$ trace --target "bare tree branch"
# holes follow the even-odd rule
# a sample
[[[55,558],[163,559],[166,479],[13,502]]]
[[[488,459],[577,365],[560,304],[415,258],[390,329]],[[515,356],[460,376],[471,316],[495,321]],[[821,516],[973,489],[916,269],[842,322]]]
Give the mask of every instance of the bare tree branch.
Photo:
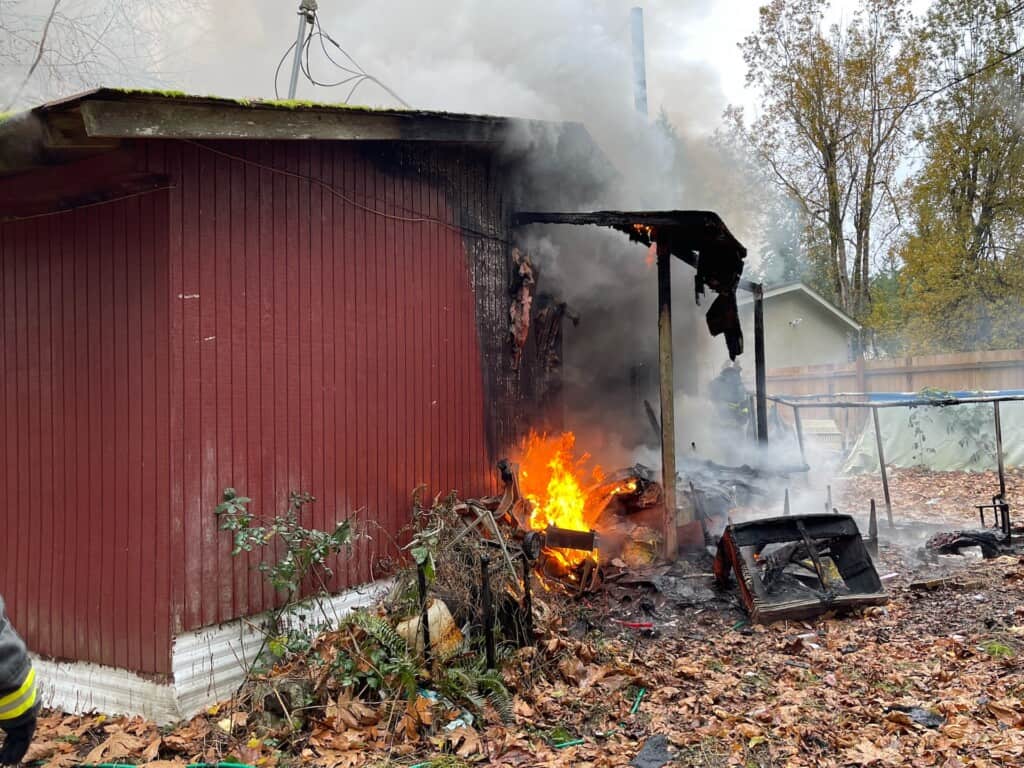
[[[36,54],[25,76],[7,104],[4,108],[4,112],[8,110],[15,104],[27,85],[39,65],[45,51],[46,40],[55,15],[62,0],[54,0],[42,30]]]

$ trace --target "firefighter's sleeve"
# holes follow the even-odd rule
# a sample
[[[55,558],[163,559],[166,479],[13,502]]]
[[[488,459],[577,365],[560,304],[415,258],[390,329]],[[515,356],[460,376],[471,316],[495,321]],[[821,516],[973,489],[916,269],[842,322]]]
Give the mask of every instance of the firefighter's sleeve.
[[[35,672],[23,641],[13,628],[7,616],[3,598],[0,596],[0,727],[6,731],[19,728],[35,720],[38,709],[38,698]]]

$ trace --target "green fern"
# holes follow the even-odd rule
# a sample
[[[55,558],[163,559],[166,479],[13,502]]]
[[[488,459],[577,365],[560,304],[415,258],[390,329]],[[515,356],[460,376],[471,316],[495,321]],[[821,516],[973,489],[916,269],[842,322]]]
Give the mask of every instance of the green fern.
[[[493,670],[485,671],[480,663],[469,667],[448,667],[437,681],[439,693],[454,703],[462,704],[475,713],[482,716],[487,703],[491,704],[505,723],[513,722],[512,698],[499,673]]]
[[[352,614],[352,623],[361,629],[374,640],[392,657],[398,659],[409,656],[409,651],[406,641],[399,635],[391,624],[381,617],[366,611],[357,611]]]
[[[504,723],[508,724],[514,722],[514,716],[512,702],[512,697],[499,673],[495,670],[490,670],[480,676],[478,683],[479,690],[483,693],[498,713]]]

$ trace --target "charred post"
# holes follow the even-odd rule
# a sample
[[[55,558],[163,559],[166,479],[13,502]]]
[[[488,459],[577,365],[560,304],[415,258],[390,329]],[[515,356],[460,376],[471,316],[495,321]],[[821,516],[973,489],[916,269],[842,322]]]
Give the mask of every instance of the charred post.
[[[674,401],[672,324],[671,301],[671,254],[668,242],[657,241],[657,256],[659,316],[658,324],[659,336],[659,359],[662,459],[662,473],[664,496],[663,534],[664,540],[664,555],[669,559],[675,559],[678,550],[676,527],[676,512],[677,506]]]
[[[878,552],[878,535],[877,512],[875,499],[873,497],[870,501],[869,526],[868,545],[869,551],[873,557],[877,558]]]
[[[424,564],[419,564],[417,568],[417,578],[418,592],[421,614],[421,625],[423,637],[423,650],[425,666],[429,669],[431,665],[431,651],[429,625],[429,616],[427,600],[427,588],[425,568]]]
[[[881,476],[888,523],[890,529],[894,527],[892,512],[892,507],[888,479],[882,439],[879,422],[878,409],[873,407],[872,414]]]
[[[527,557],[522,558],[523,582],[523,595],[522,608],[524,619],[524,632],[526,644],[532,644],[534,640],[533,629],[533,614],[531,577],[533,564]]]
[[[490,558],[486,555],[481,555],[480,559],[481,573],[481,588],[482,620],[484,632],[486,662],[488,670],[495,669],[495,646],[491,590],[490,585]]]
[[[763,287],[760,283],[753,287],[754,309],[754,328],[755,380],[757,438],[760,443],[767,443],[768,437],[765,345],[764,330],[764,298]]]

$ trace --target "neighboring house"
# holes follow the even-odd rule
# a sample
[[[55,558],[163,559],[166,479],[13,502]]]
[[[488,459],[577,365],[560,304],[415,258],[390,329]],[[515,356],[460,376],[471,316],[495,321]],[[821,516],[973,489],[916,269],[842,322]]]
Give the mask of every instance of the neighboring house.
[[[0,495],[3,499],[0,586],[16,624],[34,651],[49,660],[41,668],[48,703],[75,710],[131,711],[170,721],[227,692],[260,642],[241,618],[269,609],[279,600],[247,557],[231,557],[231,535],[219,530],[213,511],[227,485],[253,498],[257,515],[283,510],[289,490],[309,491],[318,499],[308,523],[325,529],[349,514],[369,518],[369,536],[334,576],[335,591],[373,580],[409,521],[410,492],[420,482],[434,492],[488,493],[496,487],[493,464],[530,424],[542,371],[535,352],[514,367],[510,346],[510,220],[514,205],[538,209],[545,201],[515,197],[556,179],[549,153],[600,154],[579,124],[536,124],[496,117],[253,102],[98,89],[0,122]],[[557,185],[561,194],[593,200],[588,162]],[[530,185],[528,166],[544,169],[544,183]]]
[[[798,282],[766,288],[764,294],[764,312],[766,361],[768,370],[823,364],[844,364],[854,359],[855,344],[862,327],[852,318],[805,284]],[[751,329],[747,343],[752,346],[753,312],[752,304],[747,300],[741,302],[741,319],[744,330]]]

